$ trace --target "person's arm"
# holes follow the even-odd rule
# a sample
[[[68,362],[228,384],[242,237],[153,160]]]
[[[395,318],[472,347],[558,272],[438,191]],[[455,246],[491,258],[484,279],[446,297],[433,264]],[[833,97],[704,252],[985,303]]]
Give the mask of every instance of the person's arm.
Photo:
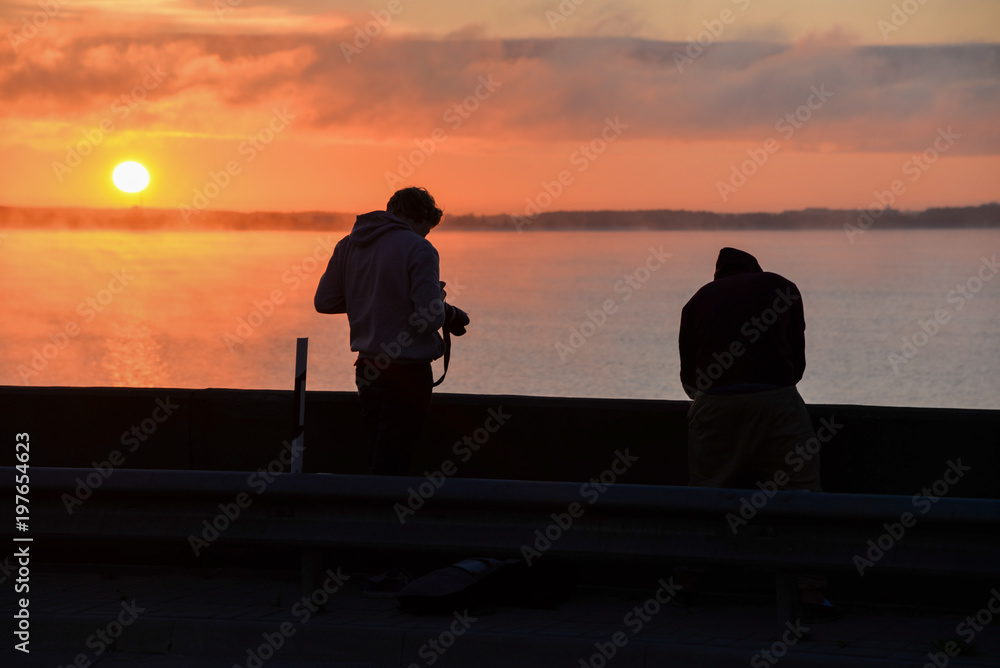
[[[429,242],[418,245],[411,255],[408,267],[410,294],[413,311],[409,322],[416,327],[418,333],[440,330],[445,320],[444,302],[442,298],[442,290],[439,280],[439,256],[435,248]]]
[[[791,284],[790,288],[793,299],[789,315],[789,326],[787,332],[787,338],[795,382],[799,382],[803,376],[806,365],[805,354],[805,340],[804,333],[805,327],[803,306],[801,293],[795,285]]]
[[[693,366],[696,352],[696,342],[691,328],[690,317],[685,306],[682,310],[679,337],[680,371],[680,377],[683,388],[690,398],[694,400],[696,390]]]
[[[344,280],[344,264],[347,245],[350,237],[344,237],[337,245],[328,263],[328,267],[319,282],[314,299],[314,305],[317,312],[327,314],[335,314],[346,313],[346,304]]]

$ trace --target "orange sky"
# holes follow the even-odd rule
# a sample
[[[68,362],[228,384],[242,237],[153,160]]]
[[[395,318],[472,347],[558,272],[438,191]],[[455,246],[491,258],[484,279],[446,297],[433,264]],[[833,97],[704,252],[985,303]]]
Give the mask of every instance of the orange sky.
[[[364,211],[382,207],[396,187],[423,184],[449,213],[516,213],[537,210],[675,208],[735,211],[867,206],[896,183],[895,207],[904,209],[995,202],[1000,184],[1000,81],[1000,4],[991,0],[802,2],[798,0],[632,1],[417,2],[406,0],[351,2],[222,0],[125,2],[53,0],[2,4],[0,15],[0,205],[109,207],[137,204],[171,209],[194,220],[199,209]],[[111,170],[127,159],[147,166],[153,181],[141,197],[119,193],[111,183]]]

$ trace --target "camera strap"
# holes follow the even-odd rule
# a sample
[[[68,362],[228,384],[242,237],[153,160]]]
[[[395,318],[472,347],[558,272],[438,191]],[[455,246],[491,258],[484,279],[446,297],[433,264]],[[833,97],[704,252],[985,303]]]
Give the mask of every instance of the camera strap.
[[[441,384],[444,380],[448,370],[451,352],[451,336],[447,328],[444,331],[444,367],[442,375],[436,382],[433,382],[432,387],[435,387]]]

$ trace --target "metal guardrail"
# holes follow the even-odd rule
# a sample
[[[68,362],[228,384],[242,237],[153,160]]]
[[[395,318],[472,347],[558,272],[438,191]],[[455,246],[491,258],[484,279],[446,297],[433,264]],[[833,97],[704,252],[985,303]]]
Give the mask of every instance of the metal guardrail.
[[[116,469],[77,505],[77,488],[95,469],[30,468],[31,535],[37,540],[52,537],[87,540],[120,539],[178,542],[204,536],[205,527],[215,522],[220,545],[275,545],[305,550],[351,548],[462,552],[470,554],[520,556],[528,549],[561,557],[727,563],[791,570],[855,570],[855,556],[867,557],[870,539],[882,552],[872,568],[878,571],[972,575],[1000,575],[1000,501],[946,497],[918,507],[911,497],[792,492],[777,492],[769,499],[762,491],[620,484],[603,487],[562,482],[535,482],[450,478],[437,488],[427,478],[305,474],[262,474]],[[726,515],[739,516],[743,499],[750,503],[767,500],[734,534]],[[1,467],[0,490],[13,497],[14,468]],[[916,521],[907,528],[900,521],[909,512]],[[897,538],[886,525],[904,530]]]

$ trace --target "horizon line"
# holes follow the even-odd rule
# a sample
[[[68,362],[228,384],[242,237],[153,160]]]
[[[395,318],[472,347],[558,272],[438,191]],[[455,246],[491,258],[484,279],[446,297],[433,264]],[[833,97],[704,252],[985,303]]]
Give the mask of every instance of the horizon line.
[[[640,208],[633,209],[613,208],[578,209],[556,209],[539,212],[535,217],[548,214],[565,213],[627,213],[660,212],[705,213],[716,215],[729,215],[733,216],[766,214],[771,215],[815,211],[849,212],[862,211],[869,211],[871,207],[855,207],[849,208],[818,206],[811,206],[796,209],[737,211],[721,211],[704,209]],[[73,210],[126,212],[135,210],[165,212],[175,211],[181,213],[177,207],[150,207],[137,205],[106,207],[78,206],[49,206],[0,204],[0,209]],[[259,209],[249,210],[227,209],[203,209],[198,213],[221,214],[308,214],[361,215],[353,211],[320,209],[278,210]],[[903,209],[890,206],[879,209],[885,211],[895,211],[902,214],[921,213],[933,210],[962,209],[987,207],[1000,205],[1000,201],[995,200],[976,204],[930,206],[920,209]],[[479,217],[514,216],[519,215],[507,212],[497,213],[452,213],[445,211],[443,216],[463,217],[470,216]],[[369,211],[376,211],[384,209],[372,209]]]

